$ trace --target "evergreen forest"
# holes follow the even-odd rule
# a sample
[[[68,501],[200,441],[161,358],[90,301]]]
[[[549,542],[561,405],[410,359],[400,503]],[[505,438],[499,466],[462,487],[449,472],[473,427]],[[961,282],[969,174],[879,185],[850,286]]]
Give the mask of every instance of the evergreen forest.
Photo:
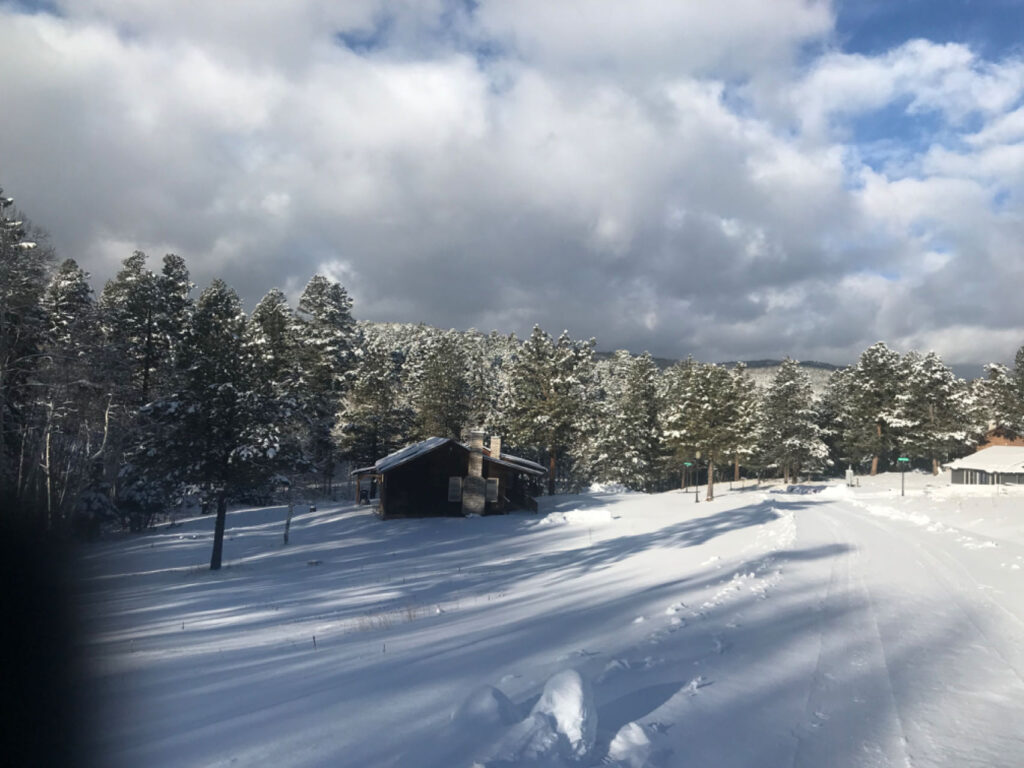
[[[504,450],[550,467],[545,490],[551,494],[606,483],[650,493],[700,481],[711,498],[715,483],[753,477],[798,478],[853,469],[873,473],[894,467],[898,456],[910,457],[915,468],[937,472],[942,463],[972,451],[993,427],[1011,438],[1024,432],[1024,346],[1011,367],[993,363],[977,381],[960,380],[933,352],[898,353],[879,341],[864,351],[855,363],[832,373],[824,390],[815,392],[805,371],[795,360],[785,359],[768,387],[756,387],[744,365],[720,365],[688,359],[664,367],[646,353],[597,354],[594,343],[535,327],[529,337],[362,321],[343,285],[313,275],[293,307],[283,291],[273,288],[247,313],[233,287],[217,279],[197,293],[184,258],[170,253],[157,262],[132,252],[96,295],[86,274],[73,259],[60,260],[41,234],[0,194],[0,493],[7,515],[19,515],[50,530],[91,537],[105,526],[140,531],[187,505],[217,513],[219,531],[231,502],[266,503],[289,490],[313,499],[348,493],[350,471],[429,435],[457,438],[476,426],[502,437]]]

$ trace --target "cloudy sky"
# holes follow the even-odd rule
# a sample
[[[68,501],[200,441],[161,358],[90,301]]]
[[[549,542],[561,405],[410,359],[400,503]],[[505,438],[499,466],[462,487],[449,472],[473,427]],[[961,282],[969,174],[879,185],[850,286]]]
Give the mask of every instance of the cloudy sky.
[[[683,0],[355,1],[312,0],[0,0],[0,184],[49,234],[61,258],[74,257],[102,284],[133,249],[184,255],[200,288],[220,275],[251,305],[275,285],[295,296],[314,272],[340,280],[352,294],[358,318],[523,333],[533,325],[598,339],[598,346],[712,360],[790,356],[845,364],[880,338],[898,349],[936,349],[950,364],[1010,359],[1024,339],[1024,15],[1021,0]]]

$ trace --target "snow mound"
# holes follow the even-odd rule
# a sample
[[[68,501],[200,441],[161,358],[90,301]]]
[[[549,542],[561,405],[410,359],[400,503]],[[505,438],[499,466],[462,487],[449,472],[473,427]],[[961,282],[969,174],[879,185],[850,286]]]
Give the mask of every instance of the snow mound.
[[[546,684],[543,693],[531,712],[535,716],[545,716],[551,720],[557,732],[565,736],[573,756],[584,756],[592,748],[596,736],[597,720],[595,703],[590,685],[576,670],[566,670],[551,677]]]
[[[484,685],[473,692],[466,699],[452,714],[451,720],[454,725],[467,727],[494,726],[500,725],[509,726],[519,721],[519,713],[516,707],[504,693],[492,686]]]
[[[832,484],[820,491],[821,498],[840,499],[850,498],[854,494],[851,488],[844,484]]]
[[[524,763],[541,766],[556,766],[568,761],[576,761],[586,756],[594,746],[597,729],[597,712],[591,688],[587,681],[575,670],[565,670],[548,679],[540,698],[526,718],[508,729],[489,752],[482,765],[516,765]]]
[[[589,487],[588,492],[596,494],[617,494],[634,493],[630,489],[620,483],[612,482],[603,483],[595,482]]]
[[[596,509],[580,509],[563,512],[551,512],[539,521],[539,525],[568,524],[584,524],[607,523],[613,520],[611,510],[598,508]]]
[[[612,740],[609,748],[608,757],[613,764],[628,768],[642,768],[647,765],[647,761],[651,750],[651,742],[643,727],[635,722],[631,722],[621,727]]]

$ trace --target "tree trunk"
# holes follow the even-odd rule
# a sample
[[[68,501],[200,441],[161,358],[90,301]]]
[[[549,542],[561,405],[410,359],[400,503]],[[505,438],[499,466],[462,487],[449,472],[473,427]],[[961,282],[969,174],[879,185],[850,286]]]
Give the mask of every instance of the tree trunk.
[[[788,486],[790,483],[790,474],[788,462],[783,465],[783,474],[784,484]]]
[[[288,509],[285,528],[284,529],[283,542],[286,546],[289,542],[290,525],[292,520],[294,508],[294,503],[292,497],[291,490],[289,490],[288,499]]]
[[[222,559],[223,542],[226,518],[226,491],[222,490],[217,493],[217,512],[216,516],[214,540],[210,568],[212,570],[220,570]]]
[[[707,488],[706,501],[713,501],[714,468],[714,464],[713,460],[709,458],[708,462],[707,477]]]
[[[549,465],[548,488],[548,495],[555,495],[556,455],[553,449],[549,451]]]
[[[933,467],[932,468],[933,475],[938,475],[940,467],[939,466],[939,462],[937,458],[933,458],[932,463]]]
[[[872,461],[870,474],[873,476],[877,475],[879,461],[879,457],[877,454],[872,457]],[[882,431],[880,421],[876,425],[876,434],[879,439],[879,444],[881,441]]]

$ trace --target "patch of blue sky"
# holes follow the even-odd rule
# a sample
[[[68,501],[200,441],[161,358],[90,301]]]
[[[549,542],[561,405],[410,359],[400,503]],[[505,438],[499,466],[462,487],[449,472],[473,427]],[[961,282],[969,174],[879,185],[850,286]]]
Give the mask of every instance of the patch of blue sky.
[[[852,143],[864,145],[888,141],[897,141],[909,151],[918,152],[926,150],[936,139],[949,133],[949,127],[944,114],[937,110],[911,110],[912,98],[905,97],[891,102],[880,108],[851,116],[844,120],[842,127]]]
[[[377,14],[373,20],[373,26],[368,28],[357,28],[334,32],[333,37],[336,43],[362,56],[369,54],[386,47],[394,22],[392,16],[385,14]]]
[[[1013,199],[1013,195],[1010,189],[1004,188],[1000,188],[993,193],[992,200],[992,208],[995,213],[999,213],[1012,212],[1016,217],[1017,211],[1017,206]]]
[[[939,43],[951,42],[964,44],[983,57],[993,59],[1024,53],[1021,31],[1024,27],[1024,1],[1014,0],[835,0],[837,45],[845,52],[873,55],[892,49],[911,39],[922,38]]]
[[[982,128],[985,120],[979,113],[973,113],[959,117],[955,124],[949,122],[945,113],[937,109],[912,109],[912,98],[908,96],[892,102],[881,108],[850,116],[836,126],[840,138],[851,149],[850,162],[853,168],[862,163],[875,171],[892,176],[907,176],[917,172],[920,159],[932,148],[939,146],[958,152],[966,147],[965,137]]]
[[[0,0],[0,9],[10,9],[17,13],[30,14],[47,14],[60,17],[64,15],[57,0]]]

